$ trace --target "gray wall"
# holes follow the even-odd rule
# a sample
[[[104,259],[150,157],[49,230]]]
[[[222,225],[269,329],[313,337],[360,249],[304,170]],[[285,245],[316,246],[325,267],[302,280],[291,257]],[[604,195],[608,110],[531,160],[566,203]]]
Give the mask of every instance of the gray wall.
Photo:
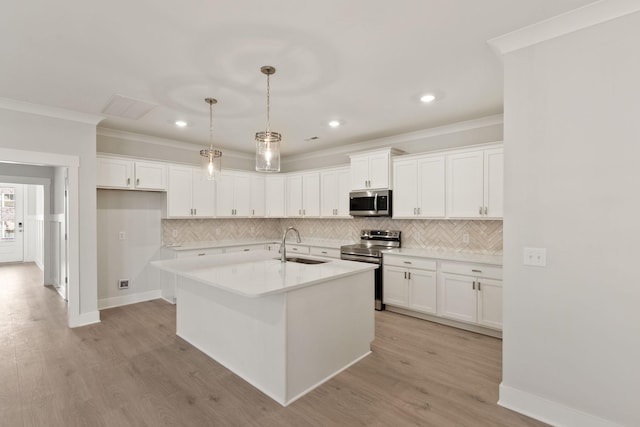
[[[505,145],[504,282],[504,370],[501,396],[516,396],[519,409],[557,424],[571,425],[539,411],[541,402],[548,408],[566,408],[575,415],[590,414],[593,425],[610,425],[600,419],[626,426],[640,425],[638,402],[640,394],[640,290],[637,267],[640,256],[638,214],[639,210],[640,156],[640,58],[638,51],[640,36],[640,13],[635,13],[505,55]],[[523,247],[547,247],[547,267],[543,268],[523,265]]]

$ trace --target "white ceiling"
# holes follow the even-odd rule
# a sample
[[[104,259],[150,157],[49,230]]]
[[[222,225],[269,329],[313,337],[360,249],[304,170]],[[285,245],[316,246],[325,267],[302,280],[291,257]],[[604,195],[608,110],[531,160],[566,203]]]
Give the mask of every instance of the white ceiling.
[[[115,93],[159,104],[139,121],[107,116],[100,126],[200,144],[208,144],[208,106],[203,99],[210,95],[220,101],[214,108],[214,140],[218,147],[249,153],[253,151],[253,134],[266,126],[266,80],[259,67],[272,64],[278,70],[271,80],[271,129],[283,133],[283,155],[297,154],[502,113],[502,75],[500,59],[489,49],[486,40],[590,3],[594,0],[334,0],[312,1],[290,0],[187,0],[179,1],[126,0],[92,1],[80,0],[5,1],[0,16],[0,97],[8,98],[99,115]],[[429,105],[419,103],[419,96],[430,91],[439,98]],[[173,124],[176,119],[185,119],[190,125],[180,130]],[[326,126],[331,118],[344,122],[336,129]],[[303,140],[313,135],[320,138],[311,142]]]

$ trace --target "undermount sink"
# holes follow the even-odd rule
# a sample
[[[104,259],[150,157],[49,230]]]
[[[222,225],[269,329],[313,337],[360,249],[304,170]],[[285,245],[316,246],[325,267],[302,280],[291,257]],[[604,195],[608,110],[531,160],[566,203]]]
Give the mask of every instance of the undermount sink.
[[[312,259],[295,257],[286,257],[286,261],[288,262],[292,262],[304,264],[311,264],[309,265],[326,263],[328,261]],[[276,259],[281,259],[279,258],[273,258]]]

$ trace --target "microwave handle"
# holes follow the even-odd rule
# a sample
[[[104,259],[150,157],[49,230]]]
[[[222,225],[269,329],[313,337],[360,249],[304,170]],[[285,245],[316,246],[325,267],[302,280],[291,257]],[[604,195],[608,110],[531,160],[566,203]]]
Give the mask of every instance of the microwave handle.
[[[378,196],[377,192],[374,196],[374,210],[377,214],[378,208]]]

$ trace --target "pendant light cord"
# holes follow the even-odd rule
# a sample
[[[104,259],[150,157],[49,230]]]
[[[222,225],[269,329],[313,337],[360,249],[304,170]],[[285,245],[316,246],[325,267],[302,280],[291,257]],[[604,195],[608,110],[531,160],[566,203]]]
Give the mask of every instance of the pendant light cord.
[[[267,135],[269,135],[270,131],[270,76],[271,75],[267,74]]]

